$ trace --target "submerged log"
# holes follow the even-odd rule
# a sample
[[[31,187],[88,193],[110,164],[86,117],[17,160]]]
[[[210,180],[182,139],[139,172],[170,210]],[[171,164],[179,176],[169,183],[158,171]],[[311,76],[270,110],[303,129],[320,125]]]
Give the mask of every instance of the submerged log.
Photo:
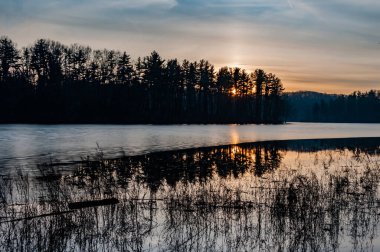
[[[78,209],[91,207],[109,205],[118,204],[119,202],[119,200],[115,198],[109,198],[111,199],[95,200],[89,201],[85,201],[69,203],[68,205],[69,209]]]

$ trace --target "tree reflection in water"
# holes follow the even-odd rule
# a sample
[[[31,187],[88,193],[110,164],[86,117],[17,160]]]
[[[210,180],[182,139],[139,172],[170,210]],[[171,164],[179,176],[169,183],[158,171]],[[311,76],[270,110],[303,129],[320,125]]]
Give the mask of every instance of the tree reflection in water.
[[[30,176],[20,173],[13,177],[0,177],[0,250],[5,251],[151,251],[284,251],[377,250],[375,242],[378,237],[380,211],[379,190],[380,168],[379,155],[380,139],[345,139],[341,140],[315,140],[268,142],[204,148],[166,152],[108,160],[102,157],[101,152],[93,159],[74,164],[70,173],[60,173],[57,164],[40,165],[40,176]],[[103,199],[118,198],[119,204],[69,210],[68,203]]]

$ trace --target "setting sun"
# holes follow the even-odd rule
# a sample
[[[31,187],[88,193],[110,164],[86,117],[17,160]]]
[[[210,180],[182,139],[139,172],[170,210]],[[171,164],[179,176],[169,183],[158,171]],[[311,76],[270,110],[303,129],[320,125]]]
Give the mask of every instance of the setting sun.
[[[234,96],[238,93],[237,92],[236,88],[232,88],[231,91],[230,91],[233,96]]]

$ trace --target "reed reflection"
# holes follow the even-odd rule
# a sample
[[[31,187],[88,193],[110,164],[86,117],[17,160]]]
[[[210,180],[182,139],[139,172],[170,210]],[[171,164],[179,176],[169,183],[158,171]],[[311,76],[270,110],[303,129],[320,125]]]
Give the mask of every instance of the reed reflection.
[[[58,164],[40,165],[41,174],[36,178],[20,173],[15,177],[0,177],[0,249],[6,251],[101,251],[105,250],[126,251],[197,251],[201,250],[218,251],[317,251],[338,250],[346,248],[350,250],[377,250],[373,245],[379,230],[379,184],[380,180],[379,139],[348,139],[342,140],[319,140],[271,142],[225,146],[156,153],[133,157],[126,157],[110,160],[104,159],[100,149],[95,157],[73,165],[73,172],[60,174]],[[78,209],[69,208],[72,202],[80,202],[82,207]],[[115,203],[98,205],[108,199]]]

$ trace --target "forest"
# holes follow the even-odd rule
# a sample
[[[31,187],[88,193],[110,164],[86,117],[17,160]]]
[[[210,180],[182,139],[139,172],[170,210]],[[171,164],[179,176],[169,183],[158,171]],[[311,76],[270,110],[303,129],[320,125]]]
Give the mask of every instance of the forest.
[[[257,69],[250,73],[243,69],[226,67],[217,69],[206,60],[191,62],[187,60],[163,59],[155,50],[148,56],[132,60],[128,53],[115,50],[94,50],[90,47],[77,44],[66,46],[59,42],[46,39],[38,39],[32,45],[19,49],[14,41],[3,35],[0,39],[0,123],[139,123],[162,124],[205,123],[271,123],[275,124],[284,122],[287,109],[283,97],[284,88],[280,78],[261,69]]]
[[[347,95],[327,94],[312,92],[296,92],[284,94],[284,99],[287,104],[289,112],[288,111],[287,120],[293,121],[310,122],[320,122],[365,123],[380,123],[380,91],[371,90],[366,92],[361,92],[357,91]]]

